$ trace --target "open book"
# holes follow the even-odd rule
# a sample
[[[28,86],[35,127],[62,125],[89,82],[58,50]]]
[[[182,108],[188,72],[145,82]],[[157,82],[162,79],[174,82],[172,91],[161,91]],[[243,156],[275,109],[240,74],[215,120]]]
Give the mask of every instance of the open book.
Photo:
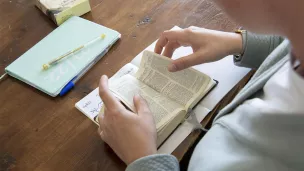
[[[133,101],[134,95],[139,94],[146,100],[153,115],[156,125],[158,135],[157,140],[158,147],[186,117],[188,113],[216,84],[216,82],[208,76],[192,68],[190,68],[176,72],[169,72],[167,67],[171,62],[172,59],[159,55],[149,51],[144,51],[140,65],[135,75],[129,74],[123,76],[117,79],[110,80],[109,84],[109,88],[120,101],[131,110],[135,112]]]

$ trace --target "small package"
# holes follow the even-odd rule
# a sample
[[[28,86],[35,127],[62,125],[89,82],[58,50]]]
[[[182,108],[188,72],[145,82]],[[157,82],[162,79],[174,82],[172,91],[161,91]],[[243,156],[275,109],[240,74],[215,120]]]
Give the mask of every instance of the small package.
[[[89,0],[36,0],[36,6],[44,13],[55,22],[58,26],[68,19],[72,16],[80,16],[90,11],[91,11]]]

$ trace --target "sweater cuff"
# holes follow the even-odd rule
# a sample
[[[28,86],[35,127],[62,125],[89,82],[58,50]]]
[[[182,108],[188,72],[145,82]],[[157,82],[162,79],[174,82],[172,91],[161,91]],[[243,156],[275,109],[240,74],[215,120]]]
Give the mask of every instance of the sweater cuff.
[[[154,155],[150,155],[136,160],[127,166],[127,167],[126,171],[179,171],[179,163],[177,159],[174,156],[166,154],[156,154]]]
[[[260,35],[249,32],[244,32],[243,37],[244,52],[242,56],[234,56],[234,61],[236,65],[251,68],[258,68],[260,65],[266,58],[283,40],[283,38],[278,36],[268,35]]]

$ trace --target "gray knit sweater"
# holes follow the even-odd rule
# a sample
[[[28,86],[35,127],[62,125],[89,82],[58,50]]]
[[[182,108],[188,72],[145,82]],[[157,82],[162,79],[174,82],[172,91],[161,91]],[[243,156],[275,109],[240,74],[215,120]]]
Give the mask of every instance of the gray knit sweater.
[[[245,40],[245,52],[241,59],[235,59],[236,65],[259,69],[250,81],[241,91],[234,100],[221,111],[217,116],[212,127],[204,137],[200,141],[195,149],[189,164],[188,171],[275,171],[298,170],[304,170],[304,155],[302,152],[304,148],[304,115],[289,115],[277,113],[271,114],[265,114],[249,104],[242,103],[246,100],[255,97],[263,92],[262,88],[272,75],[289,60],[289,42],[279,37],[257,35],[247,32]],[[137,160],[132,163],[127,167],[127,171],[179,171],[179,164],[175,156],[162,154],[164,155],[153,155],[144,157]]]

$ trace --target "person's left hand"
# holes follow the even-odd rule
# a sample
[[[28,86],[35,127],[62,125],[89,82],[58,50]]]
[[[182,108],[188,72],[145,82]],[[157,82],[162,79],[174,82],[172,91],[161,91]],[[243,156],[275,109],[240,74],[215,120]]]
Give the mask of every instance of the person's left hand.
[[[150,155],[155,154],[157,150],[156,139],[157,137],[156,132],[156,128],[153,117],[145,100],[138,96],[134,96],[134,102],[136,113],[134,113],[126,109],[112,94],[108,88],[108,80],[107,76],[103,75],[100,80],[99,87],[99,93],[101,98],[104,103],[105,107],[104,115],[100,114],[98,118],[100,126],[98,130],[100,136],[114,151],[127,165],[140,158],[146,156]]]

